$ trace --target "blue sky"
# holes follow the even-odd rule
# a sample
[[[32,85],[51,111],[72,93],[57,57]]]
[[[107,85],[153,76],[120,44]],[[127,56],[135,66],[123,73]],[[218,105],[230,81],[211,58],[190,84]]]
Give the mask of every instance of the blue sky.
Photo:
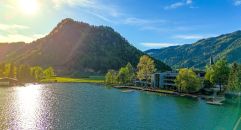
[[[123,36],[132,44],[136,47],[142,50],[165,47],[174,45],[189,44],[194,42],[200,39],[219,35],[236,31],[241,29],[241,0],[5,0],[0,2],[0,42],[11,42],[22,41],[29,42],[35,39],[42,37],[48,33],[64,18],[72,18],[78,21],[83,21],[95,25],[103,25],[110,26],[113,28]]]

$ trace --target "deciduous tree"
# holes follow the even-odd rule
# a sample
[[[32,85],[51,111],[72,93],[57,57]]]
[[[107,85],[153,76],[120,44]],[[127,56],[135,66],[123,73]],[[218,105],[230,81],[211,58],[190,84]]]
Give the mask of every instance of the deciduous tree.
[[[39,66],[36,66],[31,68],[31,74],[33,78],[34,76],[35,81],[39,81],[43,79],[44,77],[43,69]]]
[[[184,69],[180,69],[175,81],[177,87],[179,92],[195,92],[199,90],[201,86],[201,80],[192,69],[182,68]]]
[[[219,60],[213,65],[211,65],[207,68],[205,78],[211,82],[211,83],[215,84],[219,84],[220,88],[220,92],[221,90],[221,86],[227,85],[228,83],[228,81],[230,69],[228,65],[227,61],[222,59],[223,60]]]
[[[45,78],[50,78],[54,76],[55,76],[54,69],[52,67],[48,67],[48,68],[44,70],[44,74]]]
[[[118,73],[114,70],[109,70],[106,75],[105,78],[106,85],[107,84],[116,84],[117,82],[117,75]]]
[[[139,62],[137,66],[138,71],[137,72],[137,78],[140,80],[145,80],[146,82],[146,86],[147,88],[147,83],[151,78],[151,74],[153,74],[156,70],[154,62],[149,56],[145,55],[141,57]]]

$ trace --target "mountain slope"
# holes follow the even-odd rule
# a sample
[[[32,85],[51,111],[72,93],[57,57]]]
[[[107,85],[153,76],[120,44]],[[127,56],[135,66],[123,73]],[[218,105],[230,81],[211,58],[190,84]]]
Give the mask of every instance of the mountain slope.
[[[230,63],[232,62],[236,62],[241,63],[241,31],[237,31],[232,33],[206,39],[203,39],[196,42],[196,43],[179,46],[175,46],[159,49],[152,49],[145,52],[156,58],[162,61],[175,68],[186,67],[193,67],[203,69],[208,62],[209,62],[209,58],[213,55],[214,59],[222,58],[226,58]]]
[[[118,69],[123,66],[130,62],[134,65],[138,64],[139,59],[144,53],[137,49],[133,46],[118,33],[113,30],[112,28],[103,26],[92,26],[88,24],[80,22],[77,22],[71,19],[63,19],[53,30],[50,34],[29,44],[9,44],[9,46],[14,46],[12,50],[10,49],[6,52],[0,56],[2,62],[14,62],[17,64],[21,63],[33,65],[52,66],[57,69],[59,73],[68,75],[75,73],[77,74],[82,73],[97,73],[101,74],[105,73],[109,69]],[[157,60],[154,61],[158,64],[158,69],[163,71],[170,69],[167,65]],[[0,48],[1,51],[1,45]]]

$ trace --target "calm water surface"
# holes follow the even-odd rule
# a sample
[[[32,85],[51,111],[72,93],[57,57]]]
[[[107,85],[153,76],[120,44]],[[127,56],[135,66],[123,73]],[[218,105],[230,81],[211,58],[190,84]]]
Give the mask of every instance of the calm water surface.
[[[0,88],[0,129],[32,129],[36,130],[51,129],[65,130],[86,129],[101,129],[106,130],[115,129],[146,129],[177,130],[181,129],[186,130],[231,130],[235,128],[241,130],[241,126],[238,121],[241,115],[240,108],[241,110],[240,104],[236,104],[226,103],[222,106],[214,106],[206,104],[204,100],[191,99],[180,97],[168,96],[152,93],[135,91],[131,92],[124,92],[121,90],[110,88],[104,86],[92,84],[55,84],[33,85],[30,84],[25,87]]]

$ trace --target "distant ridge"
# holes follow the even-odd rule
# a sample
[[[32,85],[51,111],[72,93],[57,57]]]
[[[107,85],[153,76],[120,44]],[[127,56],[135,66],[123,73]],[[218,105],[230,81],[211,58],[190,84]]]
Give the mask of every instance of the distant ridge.
[[[180,46],[175,46],[159,49],[154,49],[148,50],[145,52],[156,58],[173,67],[173,68],[188,67],[192,67],[202,69],[204,69],[209,60],[212,55],[216,60],[220,58],[225,58],[227,59],[229,63],[234,62],[236,62],[241,63],[241,31],[237,31],[232,33],[231,33],[218,36],[219,37],[214,37],[200,40],[195,43],[192,44],[188,44]]]

